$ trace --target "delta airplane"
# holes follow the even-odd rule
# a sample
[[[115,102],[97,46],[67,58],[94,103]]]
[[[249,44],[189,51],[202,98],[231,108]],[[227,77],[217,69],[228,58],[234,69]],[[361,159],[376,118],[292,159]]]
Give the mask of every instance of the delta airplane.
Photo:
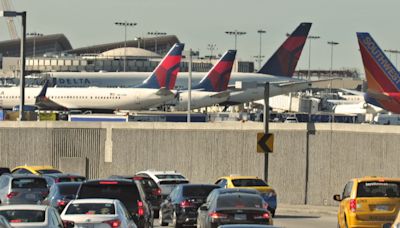
[[[174,45],[152,73],[143,83],[134,88],[96,88],[92,87],[84,88],[47,88],[47,84],[42,88],[26,88],[25,99],[26,105],[39,107],[41,109],[58,109],[105,110],[116,110],[120,109],[129,110],[143,110],[155,106],[161,105],[166,102],[175,99],[176,94],[171,91],[174,87],[180,67],[181,56],[184,45],[179,43]],[[0,89],[0,106],[6,109],[10,109],[19,104],[19,87],[6,87]]]
[[[301,23],[257,73],[232,73],[229,84],[230,96],[224,104],[239,104],[261,99],[263,98],[264,89],[264,85],[267,81],[271,83],[270,90],[270,96],[273,96],[310,88],[312,82],[292,78],[294,72],[302,51],[312,24],[310,23]],[[109,73],[105,72],[55,72],[48,75],[58,87],[71,86],[75,87],[80,86],[117,87],[124,87],[136,85],[142,82],[145,78],[144,72],[128,72],[124,73],[118,72]],[[179,73],[176,85],[177,88],[187,88],[188,78],[188,73]],[[205,73],[194,73],[192,76],[192,83],[199,83]],[[246,86],[244,87],[238,87],[238,82]]]
[[[400,114],[400,74],[374,40],[369,33],[357,33],[358,41],[365,72],[368,88],[368,89],[364,96],[366,102],[382,108],[394,113]]]
[[[229,91],[227,91],[229,81],[232,69],[236,54],[236,50],[228,50],[198,84],[192,88],[191,93],[191,109],[196,109],[210,106],[224,102],[229,98]],[[187,90],[179,93],[179,101],[177,105],[175,105],[174,110],[181,111],[186,111],[188,103],[188,96],[189,94]]]

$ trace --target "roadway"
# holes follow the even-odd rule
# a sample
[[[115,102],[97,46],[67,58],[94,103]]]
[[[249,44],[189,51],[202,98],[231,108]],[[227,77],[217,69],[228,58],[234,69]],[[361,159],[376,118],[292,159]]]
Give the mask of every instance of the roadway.
[[[333,228],[337,227],[337,219],[335,215],[328,214],[308,213],[309,212],[301,213],[290,212],[281,213],[276,215],[276,216],[273,220],[275,226],[289,228],[293,227],[300,228],[314,228],[312,227],[318,228],[322,227],[327,228]],[[154,227],[160,227],[157,218],[154,222]]]

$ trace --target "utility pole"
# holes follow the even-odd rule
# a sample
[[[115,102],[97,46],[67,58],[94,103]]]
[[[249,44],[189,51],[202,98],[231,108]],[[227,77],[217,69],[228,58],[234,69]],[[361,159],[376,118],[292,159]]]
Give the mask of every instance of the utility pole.
[[[266,32],[265,30],[261,30],[261,29],[256,32],[259,33],[260,36],[259,41],[259,48],[258,63],[258,70],[262,69],[261,68],[262,54],[262,34],[265,34]]]

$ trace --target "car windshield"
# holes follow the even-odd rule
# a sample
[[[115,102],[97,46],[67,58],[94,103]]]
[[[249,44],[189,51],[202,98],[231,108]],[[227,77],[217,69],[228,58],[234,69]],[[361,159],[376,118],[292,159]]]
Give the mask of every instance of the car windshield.
[[[42,170],[38,170],[36,171],[40,174],[48,174],[63,173],[59,171],[54,169],[44,169]]]
[[[99,184],[92,184],[94,183],[86,184],[82,184],[78,194],[78,199],[91,198],[99,198],[116,199],[120,200],[132,214],[137,208],[137,204],[138,200],[141,200],[138,190],[134,182],[127,184],[129,183],[117,184],[119,183],[109,182],[113,184],[110,184],[100,182]]]
[[[183,190],[183,196],[186,197],[197,197],[206,198],[213,189],[218,188],[218,186],[184,186],[182,192]]]
[[[47,188],[47,182],[44,180],[46,179],[36,178],[18,178],[12,180],[12,188]]]
[[[80,185],[78,184],[74,185],[65,185],[59,186],[59,191],[61,195],[76,195]]]
[[[217,200],[217,207],[222,208],[226,207],[231,208],[231,207],[238,208],[250,208],[248,207],[255,208],[262,208],[263,204],[262,203],[262,199],[260,196],[256,195],[252,195],[246,194],[248,195],[242,194],[228,194],[224,195],[220,195]]]
[[[357,193],[357,197],[400,197],[400,182],[390,182],[382,181],[384,182],[376,181],[371,181],[369,182],[361,182],[358,184]]]
[[[68,208],[65,214],[69,214],[69,215],[73,214],[77,214],[84,215],[82,214],[91,215],[106,215],[115,214],[115,209],[114,204],[108,203],[72,203]]]
[[[252,186],[258,187],[259,186],[269,186],[263,180],[259,179],[234,179],[236,180],[232,180],[233,185],[237,187]]]
[[[176,174],[160,174],[158,175],[154,175],[159,179],[187,179],[184,176]]]
[[[39,222],[44,222],[45,220],[45,211],[39,210],[0,210],[0,215],[4,216],[10,223],[20,223]]]

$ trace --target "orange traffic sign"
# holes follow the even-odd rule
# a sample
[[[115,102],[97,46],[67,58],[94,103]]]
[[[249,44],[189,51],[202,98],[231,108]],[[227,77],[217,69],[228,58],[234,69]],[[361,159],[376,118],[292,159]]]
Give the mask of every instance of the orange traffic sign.
[[[273,134],[257,133],[257,152],[262,153],[269,153],[273,152],[274,136]]]

